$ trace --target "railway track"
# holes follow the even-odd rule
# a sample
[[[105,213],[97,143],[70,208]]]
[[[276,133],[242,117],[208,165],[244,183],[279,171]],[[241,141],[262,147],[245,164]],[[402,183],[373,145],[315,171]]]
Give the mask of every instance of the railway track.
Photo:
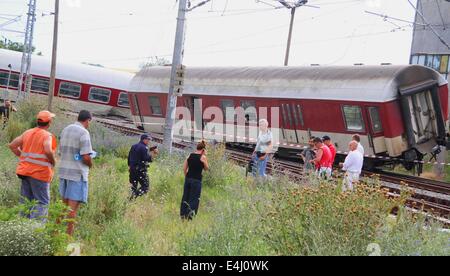
[[[382,187],[389,190],[388,195],[391,197],[399,197],[403,188],[408,187],[413,194],[407,201],[406,206],[417,212],[423,210],[437,216],[436,218],[448,226],[450,226],[450,221],[446,219],[450,217],[450,183],[411,176],[382,171],[376,173],[367,171],[363,171],[362,175],[372,179],[375,177],[381,181]],[[290,178],[298,181],[305,178],[301,163],[274,158],[272,158],[268,165],[268,173],[288,176]],[[103,118],[96,118],[97,122],[112,130],[116,131],[129,136],[136,136],[145,132],[130,126],[119,124],[116,121]],[[228,148],[226,151],[228,157],[239,165],[246,166],[251,158],[251,153],[245,150],[233,149]],[[193,143],[189,141],[178,140],[174,142],[173,147],[180,149],[193,148]],[[162,143],[163,139],[162,135],[152,134],[153,140],[158,143]]]

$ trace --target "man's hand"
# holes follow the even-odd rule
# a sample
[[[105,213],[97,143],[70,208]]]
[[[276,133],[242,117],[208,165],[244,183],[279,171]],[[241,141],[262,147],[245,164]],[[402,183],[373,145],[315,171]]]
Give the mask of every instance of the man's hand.
[[[86,154],[88,155],[83,155],[82,158],[83,163],[89,167],[90,168],[92,168],[93,165],[91,156],[89,155],[91,154]]]

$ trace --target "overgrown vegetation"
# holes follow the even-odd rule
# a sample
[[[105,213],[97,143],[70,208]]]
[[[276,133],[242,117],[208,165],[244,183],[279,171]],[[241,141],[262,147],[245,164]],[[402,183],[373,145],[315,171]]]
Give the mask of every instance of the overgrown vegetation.
[[[111,135],[102,126],[94,125],[91,130],[94,139],[94,148],[102,154],[95,161],[95,168],[91,171],[89,203],[82,207],[76,228],[74,241],[66,238],[61,229],[64,225],[55,223],[62,211],[57,192],[57,177],[52,184],[52,216],[45,227],[19,218],[19,182],[14,173],[16,158],[7,151],[8,132],[13,130],[12,126],[2,136],[0,152],[0,222],[0,255],[56,255],[67,254],[64,248],[71,241],[81,242],[83,255],[262,255],[369,255],[368,247],[371,243],[379,245],[381,255],[450,255],[450,234],[439,230],[440,225],[430,225],[420,216],[414,217],[401,209],[403,198],[389,200],[376,186],[377,181],[373,180],[366,186],[359,186],[355,193],[342,193],[338,183],[320,183],[313,179],[300,183],[293,183],[285,177],[275,177],[264,183],[245,178],[245,170],[227,161],[223,147],[210,147],[209,154],[212,171],[205,173],[199,215],[191,222],[181,222],[179,212],[184,180],[182,169],[185,153],[168,156],[163,152],[150,167],[151,190],[148,195],[133,201],[129,200],[128,170],[126,156],[128,147],[138,139],[132,138],[119,138],[117,134]],[[62,119],[60,115],[52,131],[58,135],[61,128],[74,119]],[[399,207],[400,215],[393,219],[388,215],[393,207]],[[14,247],[5,247],[7,241],[14,241]],[[29,127],[30,120],[18,120]],[[22,111],[14,115],[26,119]]]

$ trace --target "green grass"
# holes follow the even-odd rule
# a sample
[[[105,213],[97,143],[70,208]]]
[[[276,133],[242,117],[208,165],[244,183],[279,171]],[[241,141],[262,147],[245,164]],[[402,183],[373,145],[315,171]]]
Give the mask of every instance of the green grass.
[[[355,193],[341,193],[339,186],[309,180],[302,183],[293,183],[281,175],[266,182],[259,182],[245,178],[245,170],[227,161],[222,147],[208,149],[209,157],[213,170],[205,174],[199,214],[192,222],[184,222],[178,217],[184,182],[182,167],[184,154],[169,156],[163,152],[149,168],[151,186],[149,194],[134,201],[129,201],[130,191],[125,149],[135,141],[114,134],[115,140],[101,140],[109,131],[95,125],[91,131],[95,138],[94,147],[101,148],[102,155],[97,159],[90,175],[89,203],[81,208],[77,222],[74,241],[82,243],[82,255],[160,255],[164,256],[209,255],[234,256],[249,255],[253,256],[270,255],[369,255],[368,246],[372,243],[379,244],[382,255],[450,255],[450,234],[439,231],[440,225],[427,225],[423,218],[404,213],[392,221],[387,219],[391,208],[402,205],[403,198],[389,201],[376,187],[377,181],[373,180],[371,186],[362,187]],[[0,221],[17,221],[19,193],[19,182],[14,173],[17,160],[6,148],[7,137],[2,134],[0,145]],[[52,222],[45,230],[47,240],[56,248],[51,254],[61,254],[62,243],[67,242]],[[58,215],[57,177],[52,185],[52,210]],[[36,235],[33,240],[36,245],[31,253],[21,252],[21,254],[39,254],[42,244],[38,242],[43,237]],[[30,243],[29,239],[19,239],[18,243]]]

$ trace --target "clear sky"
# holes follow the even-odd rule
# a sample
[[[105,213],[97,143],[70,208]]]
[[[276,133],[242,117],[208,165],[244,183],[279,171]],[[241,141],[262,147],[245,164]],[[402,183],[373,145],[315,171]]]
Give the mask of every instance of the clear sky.
[[[369,64],[378,64],[386,62],[397,64],[408,64],[412,37],[412,24],[394,20],[384,20],[383,18],[365,13],[367,11],[385,14],[408,21],[414,21],[414,9],[409,5],[407,0],[310,0],[309,4],[321,8],[303,7],[297,10],[291,53],[290,65],[308,65],[312,64],[337,65],[360,63]],[[65,61],[99,63],[112,68],[136,68],[150,57],[155,56],[170,58],[173,51],[177,7],[176,0],[62,0],[59,47],[59,59]],[[186,66],[283,66],[290,14],[288,9],[275,9],[268,5],[254,0],[214,0],[210,3],[188,14],[185,60]],[[34,44],[46,56],[51,57],[53,17],[46,15],[53,10],[54,0],[38,0],[38,12]],[[22,20],[6,27],[10,29],[24,30],[28,0],[0,0],[0,14],[23,14]],[[23,35],[0,30],[0,35],[16,41],[23,41]],[[266,3],[277,4],[275,0],[265,0]],[[195,4],[201,0],[191,0]],[[0,24],[5,21],[0,19]]]

